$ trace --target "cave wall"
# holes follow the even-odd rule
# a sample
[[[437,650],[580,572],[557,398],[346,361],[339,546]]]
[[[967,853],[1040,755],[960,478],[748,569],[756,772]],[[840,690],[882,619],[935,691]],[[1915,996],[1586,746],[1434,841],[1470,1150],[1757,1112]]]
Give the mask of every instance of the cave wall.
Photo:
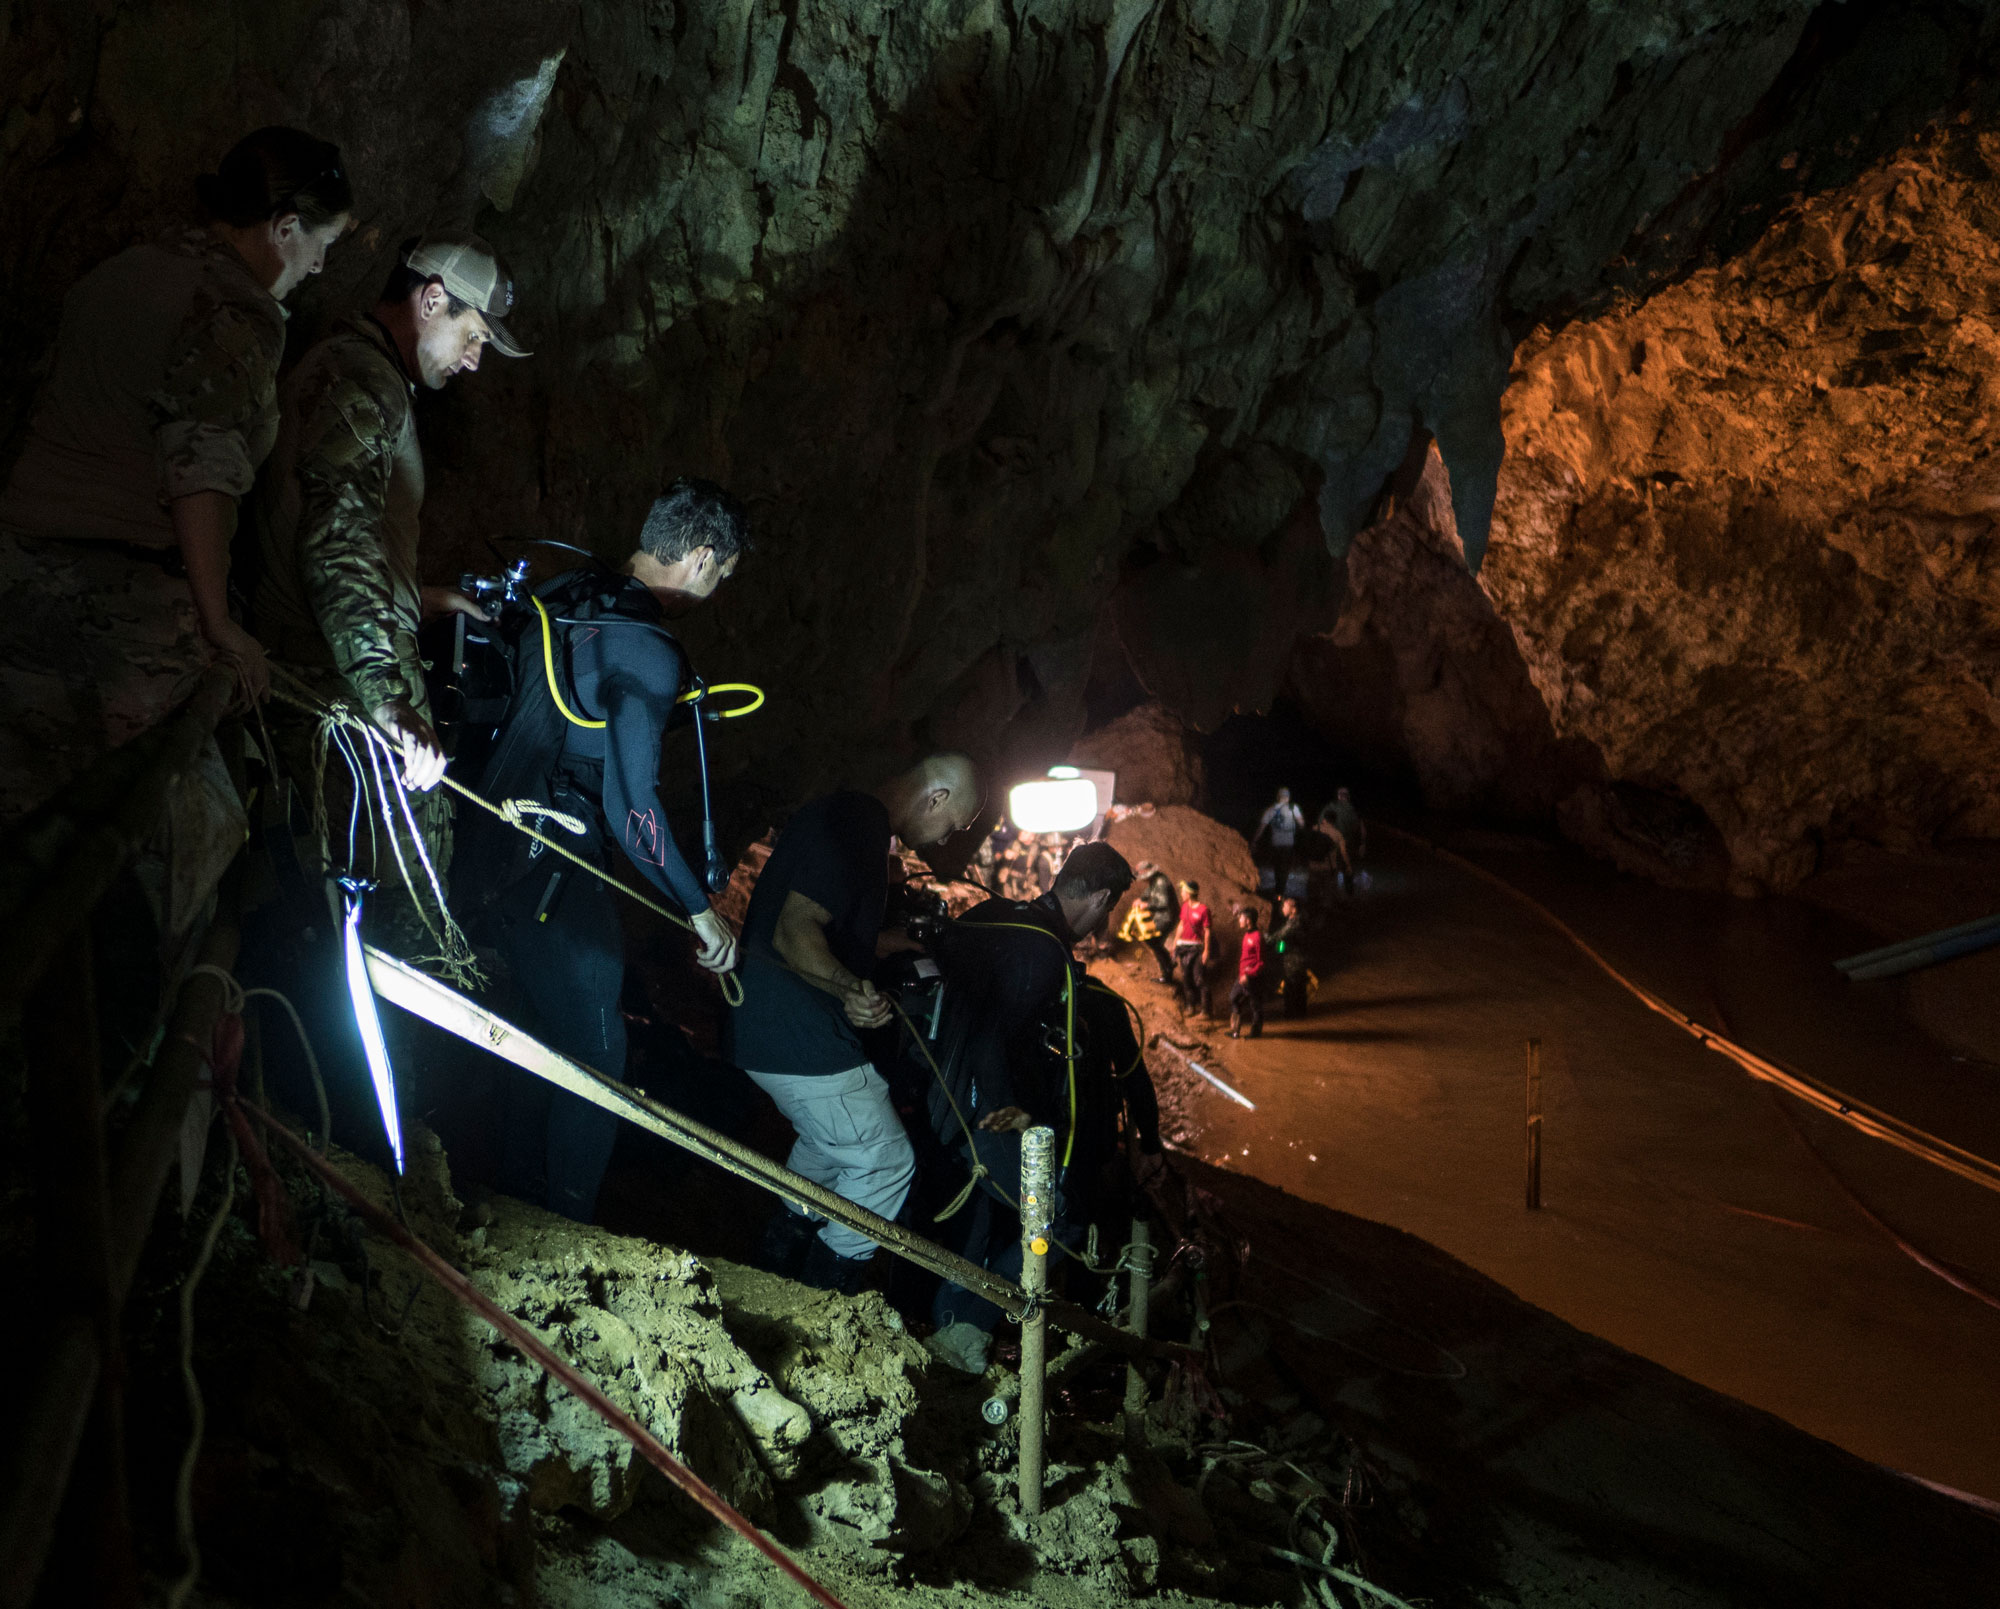
[[[1745,253],[1644,300],[1526,341],[1504,405],[1509,447],[1482,584],[1511,629],[1555,731],[1593,747],[1609,776],[1695,806],[1726,846],[1729,881],[1744,891],[1791,886],[1848,840],[1907,850],[1943,837],[2000,837],[2000,461],[1992,450],[2000,383],[2000,118],[1970,108],[1841,189],[1789,210]],[[1605,830],[1603,798],[1581,794],[1564,822],[1588,841]]]
[[[0,204],[19,223],[0,244],[0,421],[17,431],[63,288],[93,260],[183,212],[187,178],[248,126],[291,120],[342,142],[357,180],[362,226],[300,302],[296,346],[378,283],[398,237],[427,225],[475,223],[513,258],[535,358],[462,379],[425,407],[433,573],[484,560],[488,536],[551,535],[617,550],[652,493],[678,471],[718,476],[750,502],[761,551],[689,641],[709,673],[767,683],[770,713],[724,733],[719,758],[738,817],[938,740],[1024,763],[1058,755],[1078,730],[1094,632],[1112,618],[1144,684],[1202,724],[1271,697],[1295,632],[1331,625],[1344,583],[1339,560],[1419,428],[1439,442],[1465,554],[1478,561],[1500,463],[1510,321],[1587,299],[1637,226],[1675,212],[1798,53],[1814,11],[1800,0],[1693,0],[1636,8],[1567,0],[1020,0],[637,0],[576,6],[516,0],[20,3],[6,14]]]
[[[1602,779],[1602,761],[1588,739],[1559,738],[1510,627],[1469,567],[1457,530],[1449,478],[1435,442],[1420,438],[1390,483],[1375,520],[1355,537],[1345,558],[1346,587],[1333,628],[1300,636],[1287,663],[1283,691],[1354,768],[1406,785],[1432,811],[1494,813],[1524,821],[1547,821],[1576,790]]]

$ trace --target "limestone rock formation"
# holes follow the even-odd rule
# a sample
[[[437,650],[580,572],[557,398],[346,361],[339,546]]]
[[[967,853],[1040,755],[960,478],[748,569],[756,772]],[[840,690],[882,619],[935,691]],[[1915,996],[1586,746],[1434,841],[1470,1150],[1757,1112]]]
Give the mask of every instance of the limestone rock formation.
[[[1193,805],[1203,791],[1203,761],[1186,722],[1161,703],[1152,701],[1085,735],[1071,749],[1069,759],[1075,765],[1112,770],[1116,775],[1115,798],[1119,804]]]
[[[1713,824],[1738,888],[1787,887],[1812,870],[1825,843],[1853,839],[1907,849],[1936,837],[2000,837],[2000,597],[1994,537],[2000,478],[1991,435],[2000,404],[2000,136],[1961,122],[1920,142],[1849,187],[1791,210],[1746,254],[1638,303],[1527,342],[1505,402],[1509,446],[1483,585],[1507,622],[1556,733],[1591,745],[1609,775],[1684,801],[1683,813]],[[1599,796],[1584,795],[1564,815],[1581,827],[1611,819]]]
[[[0,147],[0,193],[9,216],[43,220],[0,241],[0,422],[18,428],[63,289],[95,259],[184,212],[188,178],[251,123],[292,120],[342,142],[361,198],[361,226],[301,304],[300,342],[378,284],[398,238],[427,226],[476,224],[513,257],[534,358],[465,377],[428,404],[430,561],[439,577],[488,560],[488,537],[561,536],[617,553],[651,493],[678,471],[717,475],[749,499],[763,547],[721,604],[687,630],[703,669],[768,685],[769,712],[717,734],[726,805],[744,830],[838,773],[870,775],[920,741],[954,741],[1020,764],[1058,759],[1078,730],[1090,642],[1108,608],[1143,680],[1199,725],[1272,696],[1293,634],[1332,625],[1342,554],[1420,426],[1440,443],[1466,554],[1478,561],[1498,465],[1510,324],[1596,293],[1601,268],[1646,221],[1645,263],[1668,263],[1754,162],[1689,200],[1688,181],[1734,151],[1728,133],[1810,49],[1809,0],[1679,0],[1661,8],[1569,1],[1035,0],[621,2],[562,9],[518,0],[277,0],[248,17],[145,1],[106,15],[43,0],[19,9],[0,72],[16,114]],[[1886,90],[1848,95],[1849,119],[1871,120]]]
[[[1357,535],[1346,556],[1346,590],[1332,630],[1301,638],[1288,665],[1285,690],[1314,724],[1354,761],[1377,772],[1408,776],[1432,808],[1448,811],[1477,808],[1528,817],[1545,816],[1596,767],[1586,743],[1558,743],[1543,705],[1521,662],[1512,631],[1469,569],[1458,537],[1444,465],[1434,444],[1420,442],[1392,482],[1382,517]]]

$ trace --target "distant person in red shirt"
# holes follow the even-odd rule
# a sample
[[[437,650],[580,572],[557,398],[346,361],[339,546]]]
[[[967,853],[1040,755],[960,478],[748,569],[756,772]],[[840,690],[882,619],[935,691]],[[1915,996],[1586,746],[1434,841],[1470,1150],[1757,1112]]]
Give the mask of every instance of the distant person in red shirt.
[[[1184,1012],[1203,1017],[1208,1016],[1205,972],[1212,955],[1213,941],[1210,908],[1200,901],[1198,883],[1189,879],[1180,884],[1181,904],[1174,948],[1175,971]]]
[[[1240,1030],[1247,1022],[1249,1038],[1261,1037],[1263,1023],[1260,997],[1266,958],[1265,936],[1258,925],[1258,912],[1253,906],[1239,910],[1237,919],[1241,934],[1238,978],[1230,993],[1230,1038],[1240,1038]]]

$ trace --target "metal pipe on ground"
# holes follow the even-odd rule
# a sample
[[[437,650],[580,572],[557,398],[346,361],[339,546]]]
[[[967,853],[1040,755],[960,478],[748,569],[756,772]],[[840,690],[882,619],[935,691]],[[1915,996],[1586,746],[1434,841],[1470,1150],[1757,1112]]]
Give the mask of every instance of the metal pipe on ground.
[[[1131,1232],[1130,1263],[1130,1288],[1128,1322],[1131,1333],[1142,1339],[1148,1335],[1153,1263],[1149,1221],[1142,1215],[1134,1218]],[[1146,1382],[1135,1360],[1128,1364],[1124,1411],[1129,1419],[1144,1411],[1147,1393]]]
[[[1054,1131],[1047,1127],[1031,1127],[1022,1137],[1021,1155],[1022,1288],[1030,1303],[1021,1320],[1018,1494],[1022,1515],[1032,1518],[1042,1514],[1044,1492],[1046,1415],[1047,1315],[1041,1303],[1047,1292],[1047,1260],[1054,1188]]]
[[[2000,916],[1922,936],[1898,946],[1836,962],[1852,982],[1877,981],[1909,973],[2000,945]]]
[[[685,1115],[548,1047],[449,986],[371,945],[363,948],[371,982],[378,995],[438,1027],[771,1192],[856,1230],[884,1249],[983,1296],[1017,1319],[1030,1305],[1020,1287],[859,1206]],[[1056,1322],[1071,1333],[1097,1340],[1126,1356],[1185,1357],[1187,1351],[1170,1343],[1136,1337],[1072,1303],[1051,1297],[1041,1304]]]
[[[1537,1037],[1526,1040],[1526,1168],[1525,1197],[1527,1210],[1538,1210],[1541,1206],[1542,1141],[1543,1125],[1541,1062],[1540,1054],[1541,1044]]]
[[[1842,971],[1850,972],[1857,968],[1870,966],[1908,951],[1966,936],[2000,929],[2000,913],[1930,932],[1836,960],[1833,964]]]

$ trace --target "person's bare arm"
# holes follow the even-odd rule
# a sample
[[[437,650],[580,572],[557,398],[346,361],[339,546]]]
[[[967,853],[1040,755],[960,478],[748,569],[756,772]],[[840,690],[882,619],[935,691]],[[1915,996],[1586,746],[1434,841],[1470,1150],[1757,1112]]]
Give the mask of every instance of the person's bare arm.
[[[889,1002],[866,980],[858,977],[835,958],[824,930],[832,918],[829,911],[795,889],[787,893],[775,927],[772,944],[780,959],[805,981],[839,999],[849,1020],[859,1027],[879,1026],[890,1018]]]
[[[270,673],[263,646],[229,616],[227,598],[229,551],[235,527],[236,501],[223,491],[205,490],[173,498],[168,506],[175,535],[187,575],[201,635],[217,657],[236,664],[252,697],[261,701],[269,692]]]

